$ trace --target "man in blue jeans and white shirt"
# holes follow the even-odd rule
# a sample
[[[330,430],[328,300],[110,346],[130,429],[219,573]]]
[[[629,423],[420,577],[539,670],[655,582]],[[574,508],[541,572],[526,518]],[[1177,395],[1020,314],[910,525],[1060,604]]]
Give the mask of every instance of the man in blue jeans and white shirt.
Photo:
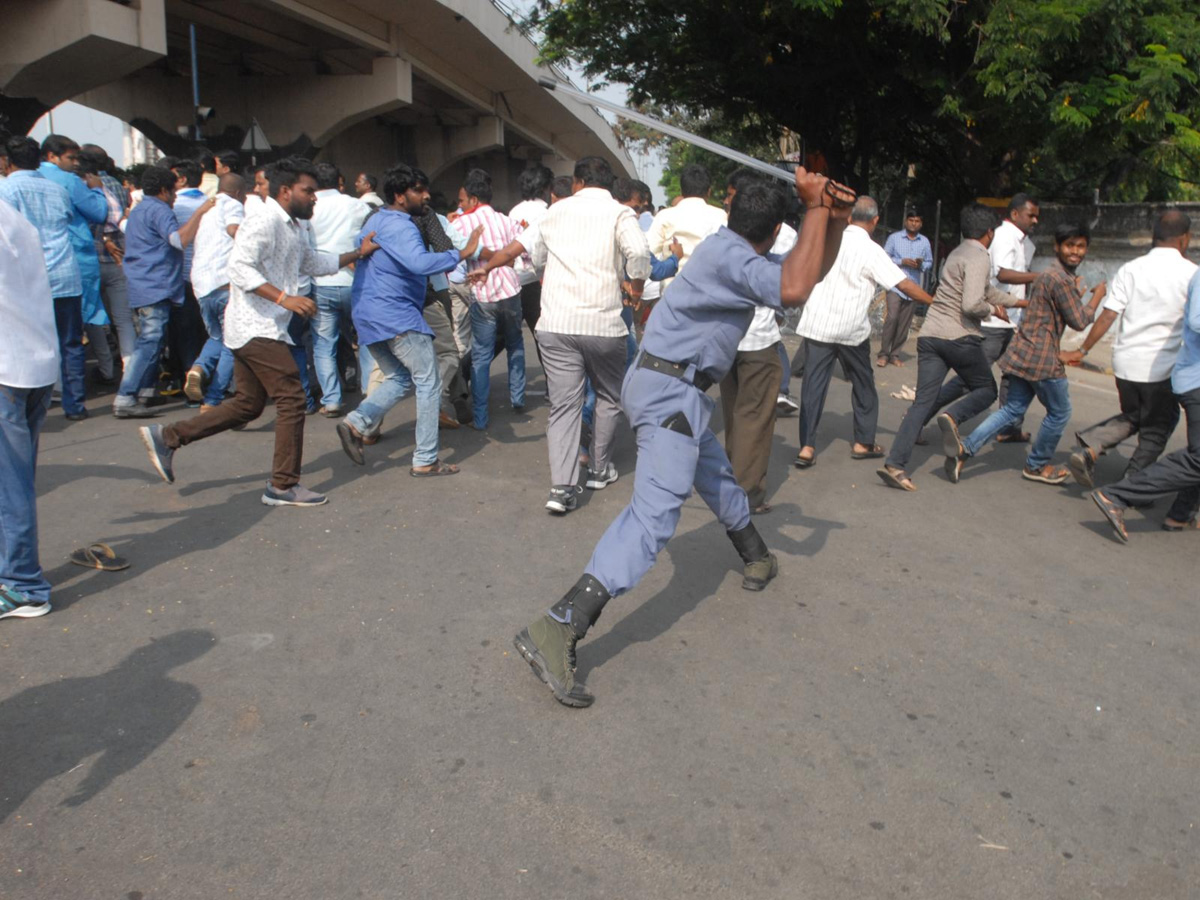
[[[128,286],[129,301],[138,335],[130,363],[126,368],[112,408],[116,418],[151,418],[157,414],[139,399],[139,391],[154,386],[158,373],[158,363],[165,341],[171,307],[181,307],[184,302],[184,248],[193,242],[202,218],[215,203],[206,199],[181,227],[174,213],[176,175],[171,170],[151,166],[143,174],[141,184],[145,199],[130,212],[126,232],[126,251],[123,263]]]
[[[354,271],[347,266],[332,275],[314,277],[317,314],[312,322],[313,340],[313,361],[322,396],[321,414],[331,418],[343,415],[342,387],[337,362],[338,343],[342,333],[348,333],[351,318],[351,297]],[[317,176],[317,200],[311,222],[318,252],[340,254],[355,249],[359,232],[372,210],[364,201],[341,192],[338,187],[342,177],[339,168],[327,162],[315,165]],[[367,353],[360,353],[360,358],[368,358]]]
[[[440,462],[438,424],[441,384],[433,341],[433,333],[422,315],[429,275],[450,271],[462,260],[472,255],[479,243],[481,228],[472,230],[465,249],[430,253],[411,217],[425,215],[430,195],[428,177],[420,170],[400,164],[384,173],[382,187],[385,205],[363,229],[373,232],[380,251],[358,265],[353,284],[353,318],[360,342],[366,345],[385,379],[336,428],[344,450],[355,464],[364,465],[363,438],[377,428],[379,420],[415,387],[417,405],[416,442],[411,473],[414,477],[454,475],[459,467]]]
[[[50,586],[39,563],[34,479],[39,433],[49,405],[52,388],[60,369],[59,345],[52,294],[38,231],[14,207],[0,199],[0,320],[5,324],[0,330],[0,618],[42,616],[50,611]]]
[[[208,336],[200,355],[185,377],[184,392],[188,399],[202,404],[202,410],[218,406],[224,398],[232,377],[234,362],[232,353],[224,343],[224,313],[230,297],[228,267],[236,234],[245,217],[246,188],[244,179],[238,174],[230,172],[219,177],[215,208],[201,221],[195,241],[191,280]]]

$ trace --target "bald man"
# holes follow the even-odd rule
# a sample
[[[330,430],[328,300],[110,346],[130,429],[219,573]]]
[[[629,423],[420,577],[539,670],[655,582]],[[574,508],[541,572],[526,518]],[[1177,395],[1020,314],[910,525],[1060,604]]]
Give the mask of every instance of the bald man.
[[[231,352],[223,343],[223,327],[224,311],[229,299],[228,264],[236,233],[245,216],[246,185],[243,177],[230,171],[219,178],[216,204],[202,222],[196,237],[192,271],[192,283],[209,337],[195,363],[187,373],[184,390],[189,400],[202,403],[202,411],[219,405],[223,400],[232,376],[234,360]]]

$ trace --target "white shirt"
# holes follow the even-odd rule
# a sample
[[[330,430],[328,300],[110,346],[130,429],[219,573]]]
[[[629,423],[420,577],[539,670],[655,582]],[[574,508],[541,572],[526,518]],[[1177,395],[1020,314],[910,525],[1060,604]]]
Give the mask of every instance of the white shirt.
[[[12,388],[40,388],[55,384],[60,372],[59,340],[56,327],[53,301],[39,232],[23,215],[7,202],[0,200],[0,331],[0,384]]]
[[[537,224],[545,215],[548,209],[548,203],[539,198],[524,200],[514,206],[509,213],[509,218],[516,221],[522,232],[526,229]],[[522,286],[538,281],[538,275],[528,254],[524,254],[514,262],[514,269]]]
[[[999,268],[1004,268],[1019,272],[1029,272],[1036,249],[1034,242],[1010,220],[1006,219],[995,231],[993,240],[988,250],[991,261],[991,286],[1023,300],[1026,296],[1026,286],[1005,284],[998,281]],[[981,322],[982,327],[1000,329],[1015,329],[1021,321],[1023,310],[1014,308],[1007,311],[1010,321],[1006,322],[993,315]]]
[[[768,348],[781,340],[777,317],[774,309],[767,306],[758,306],[755,310],[751,323],[744,337],[737,347],[738,352],[756,351]],[[771,254],[783,256],[790,252],[797,242],[798,236],[797,231],[784,223],[775,242],[770,249]]]
[[[629,331],[621,318],[622,300],[620,285],[623,278],[644,279],[649,277],[650,260],[645,238],[633,210],[615,200],[607,190],[588,186],[556,203],[536,226],[523,235],[533,246],[526,246],[537,269],[544,269],[541,315],[537,324],[538,332],[622,338]]]
[[[228,264],[234,241],[227,229],[232,225],[240,226],[245,217],[244,205],[228,194],[219,193],[215,205],[202,219],[195,238],[192,271],[192,286],[197,299],[203,297],[228,284]]]
[[[371,207],[360,199],[351,197],[335,189],[325,189],[317,192],[311,223],[318,251],[339,255],[354,250],[358,245],[358,235],[363,223],[372,211]],[[319,287],[336,286],[350,286],[353,282],[353,269],[345,267],[333,275],[316,277],[314,281]]]
[[[881,246],[873,241],[867,230],[852,222],[843,233],[840,248],[830,271],[814,288],[804,307],[797,329],[798,335],[823,342],[855,346],[870,338],[869,308],[878,288],[892,289],[907,277]]]
[[[268,283],[292,295],[297,295],[302,271],[312,276],[332,274],[338,270],[338,257],[312,250],[300,226],[273,198],[267,200],[262,213],[247,218],[239,229],[229,261],[230,297],[224,319],[224,342],[231,350],[240,348],[254,338],[263,338],[292,344],[287,331],[292,313],[274,302],[254,294],[254,290]]]
[[[1182,345],[1185,309],[1189,281],[1197,270],[1197,265],[1172,248],[1158,247],[1122,266],[1110,281],[1103,308],[1119,314],[1112,355],[1113,370],[1117,378],[1142,383],[1160,382],[1169,378]]]
[[[726,223],[726,214],[722,208],[711,205],[702,197],[687,197],[674,206],[665,208],[655,216],[647,235],[650,252],[661,260],[671,253],[669,249],[672,238],[679,241],[685,251],[679,262],[680,271],[685,266],[696,246]],[[674,278],[662,281],[662,289],[664,292]]]

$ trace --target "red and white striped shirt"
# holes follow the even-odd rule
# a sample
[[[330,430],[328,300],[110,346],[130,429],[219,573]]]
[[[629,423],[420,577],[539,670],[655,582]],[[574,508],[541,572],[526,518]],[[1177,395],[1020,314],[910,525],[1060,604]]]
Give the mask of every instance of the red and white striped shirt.
[[[497,211],[487,204],[481,204],[472,211],[459,216],[453,223],[466,238],[476,227],[483,226],[480,247],[498,252],[518,237],[522,229],[520,223]],[[476,300],[485,303],[493,303],[521,293],[518,274],[509,265],[492,269],[483,285],[473,285],[472,290]],[[480,260],[469,261],[468,271],[473,271],[482,267],[485,263]]]

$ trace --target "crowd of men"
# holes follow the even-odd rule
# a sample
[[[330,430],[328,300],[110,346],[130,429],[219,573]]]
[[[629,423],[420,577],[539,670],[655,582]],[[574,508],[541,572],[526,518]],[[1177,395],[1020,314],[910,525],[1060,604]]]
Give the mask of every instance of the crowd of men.
[[[345,454],[360,466],[393,407],[411,393],[417,405],[412,477],[452,476],[460,469],[441,457],[442,432],[466,426],[486,432],[499,401],[490,388],[493,360],[505,354],[507,406],[519,414],[527,403],[527,327],[546,382],[549,513],[568,515],[584,489],[601,490],[619,479],[612,452],[622,413],[637,434],[633,500],[602,539],[578,584],[517,637],[516,647],[563,704],[585,707],[592,699],[573,678],[575,646],[608,600],[633,587],[671,537],[683,501],[695,488],[722,522],[745,566],[743,586],[761,591],[778,570],[750,517],[770,512],[766,479],[777,416],[798,414],[797,469],[815,467],[818,429],[835,365],[852,382],[852,459],[884,459],[878,476],[892,488],[917,490],[907,467],[927,423],[936,418],[948,482],[957,484],[977,453],[992,440],[1030,445],[1021,475],[1034,483],[1082,483],[1122,541],[1125,509],[1176,493],[1164,529],[1195,529],[1200,498],[1200,277],[1186,256],[1192,223],[1179,211],[1164,212],[1154,224],[1153,250],[1090,289],[1077,274],[1091,243],[1087,226],[1067,223],[1054,233],[1054,259],[1040,272],[1031,271],[1038,203],[1024,193],[1014,196],[1002,221],[986,206],[962,209],[959,242],[931,287],[934,259],[917,210],[906,210],[903,228],[878,244],[879,204],[801,168],[791,191],[746,169],[730,176],[719,207],[707,170],[685,167],[676,203],[655,212],[647,184],[615,176],[605,159],[583,158],[567,180],[533,164],[519,178],[521,201],[506,214],[493,206],[493,178],[481,168],[468,171],[453,203],[432,196],[429,176],[409,164],[347,182],[336,166],[291,157],[241,172],[234,152],[161,161],[129,186],[102,149],[52,134],[40,145],[25,136],[9,139],[0,156],[0,427],[5,449],[0,467],[0,618],[45,615],[51,593],[38,561],[33,481],[38,434],[57,384],[65,418],[84,419],[86,348],[96,357],[95,380],[115,386],[111,413],[122,420],[159,418],[163,395],[182,393],[196,414],[178,421],[141,424],[140,436],[158,475],[172,483],[179,449],[253,421],[272,399],[276,447],[261,501],[269,506],[316,507],[328,499],[301,484],[306,417],[316,412],[333,419]],[[1120,414],[1079,432],[1067,467],[1052,460],[1072,414],[1065,365],[1076,364],[1111,329]],[[876,368],[901,365],[916,305],[927,307],[917,342],[916,395],[889,450],[877,442]],[[1096,458],[1136,434],[1138,444],[1120,483],[1096,487]],[[779,331],[787,307],[799,309],[800,350],[789,359]],[[1188,447],[1160,460],[1182,410],[1187,416]],[[882,340],[873,354],[871,311],[880,292],[887,296]],[[1047,412],[1033,437],[1021,425],[1035,397]],[[718,384],[724,416],[723,448],[709,426]],[[1079,351],[1062,349],[1064,330],[1091,328]],[[998,401],[998,407],[968,434],[964,427]],[[791,378],[802,377],[799,404],[790,399]]]

